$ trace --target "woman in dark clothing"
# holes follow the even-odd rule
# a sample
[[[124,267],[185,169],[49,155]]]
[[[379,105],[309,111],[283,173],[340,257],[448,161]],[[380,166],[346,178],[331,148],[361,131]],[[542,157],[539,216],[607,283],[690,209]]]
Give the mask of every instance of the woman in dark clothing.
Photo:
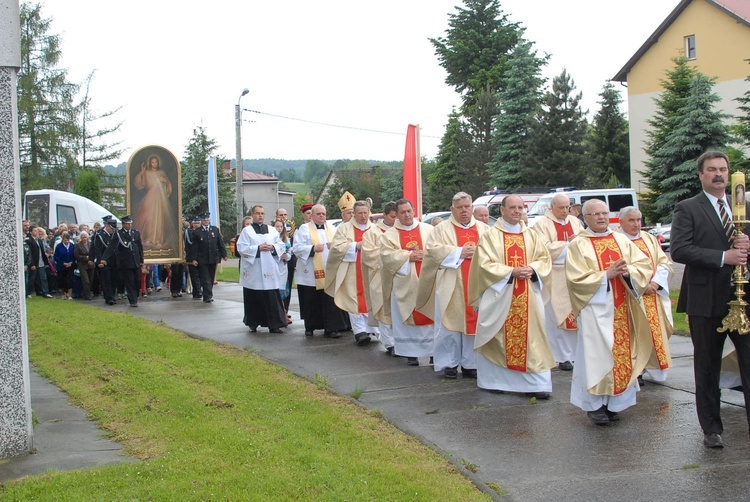
[[[90,244],[89,237],[87,232],[82,232],[74,248],[74,255],[80,275],[81,282],[83,287],[83,299],[88,300],[92,300],[91,283],[93,282],[94,270],[94,264],[90,256]]]
[[[62,234],[62,241],[56,245],[53,253],[56,270],[57,270],[58,284],[63,293],[63,299],[72,300],[72,278],[75,267],[75,257],[74,259],[75,246],[70,239],[70,235],[67,231]]]

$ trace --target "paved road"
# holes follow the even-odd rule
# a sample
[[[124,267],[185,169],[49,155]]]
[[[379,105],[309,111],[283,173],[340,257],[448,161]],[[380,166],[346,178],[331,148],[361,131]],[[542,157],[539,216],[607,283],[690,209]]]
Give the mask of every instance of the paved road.
[[[671,342],[674,365],[666,385],[647,383],[638,397],[638,405],[622,413],[622,422],[605,427],[594,426],[580,410],[569,404],[570,373],[553,370],[553,399],[533,404],[525,397],[508,394],[494,394],[478,389],[474,380],[443,381],[423,359],[419,368],[408,367],[402,359],[386,356],[380,344],[356,348],[351,333],[338,340],[305,337],[293,294],[294,323],[281,336],[262,332],[251,334],[242,324],[241,288],[236,284],[222,283],[215,287],[215,301],[212,305],[186,298],[174,300],[163,292],[141,301],[138,310],[117,305],[114,309],[164,323],[191,335],[249,349],[303,377],[314,380],[316,373],[325,377],[335,391],[345,396],[357,389],[364,389],[359,400],[364,407],[381,410],[386,418],[400,429],[443,451],[452,461],[473,466],[479,482],[496,483],[510,494],[502,500],[597,500],[601,499],[660,500],[746,500],[750,484],[750,444],[742,395],[735,391],[725,391],[722,412],[725,423],[725,449],[720,451],[704,449],[694,409],[691,345],[689,338],[674,336]]]

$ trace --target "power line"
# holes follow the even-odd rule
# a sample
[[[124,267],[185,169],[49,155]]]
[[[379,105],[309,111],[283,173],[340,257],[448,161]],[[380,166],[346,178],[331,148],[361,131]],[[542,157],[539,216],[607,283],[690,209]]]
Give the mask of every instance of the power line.
[[[291,117],[275,114],[249,109],[243,109],[243,111],[289,120],[312,124],[345,129],[362,131],[381,134],[404,136],[405,132],[397,132],[377,130],[365,128],[335,124],[321,122],[310,120]],[[436,139],[440,139],[440,137],[427,135],[422,135],[422,137]]]

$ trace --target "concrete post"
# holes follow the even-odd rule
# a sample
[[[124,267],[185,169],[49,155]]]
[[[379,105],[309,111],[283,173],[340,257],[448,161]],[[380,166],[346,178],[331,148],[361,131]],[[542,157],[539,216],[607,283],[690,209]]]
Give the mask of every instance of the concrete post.
[[[0,0],[0,180],[5,181],[0,184],[0,284],[4,285],[4,291],[0,298],[0,311],[2,315],[0,322],[0,458],[7,458],[31,452],[32,432],[24,275],[23,266],[21,214],[17,92],[17,77],[21,62],[19,4],[18,0]]]

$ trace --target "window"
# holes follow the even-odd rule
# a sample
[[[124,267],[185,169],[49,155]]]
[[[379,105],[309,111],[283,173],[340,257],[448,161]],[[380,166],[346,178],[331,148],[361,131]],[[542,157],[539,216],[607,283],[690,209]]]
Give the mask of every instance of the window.
[[[59,204],[57,206],[57,211],[58,225],[60,222],[64,222],[68,224],[74,223],[78,223],[75,210],[72,206],[68,206]]]
[[[609,208],[611,212],[618,212],[624,207],[630,206],[634,206],[634,202],[633,198],[631,194],[625,194],[621,195],[609,195]]]
[[[688,60],[696,60],[696,48],[695,35],[685,36],[685,54]]]

